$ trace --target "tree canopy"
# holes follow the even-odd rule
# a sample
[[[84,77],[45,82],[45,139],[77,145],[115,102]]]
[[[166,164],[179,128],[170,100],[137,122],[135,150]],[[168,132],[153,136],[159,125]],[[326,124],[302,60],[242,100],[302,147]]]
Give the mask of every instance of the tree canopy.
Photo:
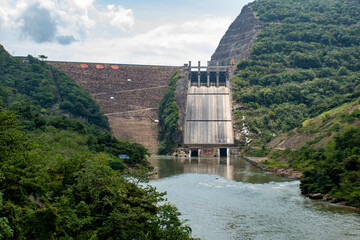
[[[358,1],[329,0],[314,1],[310,0],[277,0],[271,1],[259,0],[249,4],[258,19],[263,21],[262,28],[255,41],[249,60],[241,61],[237,67],[236,74],[232,80],[234,88],[233,95],[233,100],[247,110],[235,110],[235,117],[239,126],[243,124],[242,115],[246,116],[245,124],[247,124],[254,135],[259,135],[261,140],[268,141],[277,135],[299,126],[305,120],[344,103],[349,102],[360,96],[359,88],[360,80],[360,14],[360,5]]]
[[[165,193],[160,193],[154,188],[146,183],[151,172],[147,158],[149,154],[146,148],[139,144],[118,140],[111,135],[109,125],[106,118],[94,100],[67,75],[30,56],[23,58],[13,58],[1,47],[0,52],[0,239],[155,239],[192,239],[189,227],[179,219],[180,214],[176,208],[164,200]],[[119,156],[124,155],[130,156],[124,159]]]

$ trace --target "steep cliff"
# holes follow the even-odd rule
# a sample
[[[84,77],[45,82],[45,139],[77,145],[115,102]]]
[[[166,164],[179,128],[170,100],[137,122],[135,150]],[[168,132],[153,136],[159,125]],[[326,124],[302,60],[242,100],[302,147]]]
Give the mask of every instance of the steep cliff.
[[[228,65],[233,57],[236,64],[241,60],[245,59],[245,60],[249,57],[252,46],[257,35],[261,28],[261,21],[256,18],[251,7],[245,6],[242,10],[240,14],[231,25],[221,40],[214,54],[212,55],[210,65],[216,65],[217,61],[221,65]]]

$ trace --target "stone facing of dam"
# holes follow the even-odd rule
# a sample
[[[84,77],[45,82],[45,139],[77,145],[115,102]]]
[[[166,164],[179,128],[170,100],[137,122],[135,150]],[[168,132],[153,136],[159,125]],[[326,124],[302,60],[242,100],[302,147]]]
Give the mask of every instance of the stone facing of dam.
[[[158,147],[158,123],[157,123],[159,103],[167,88],[172,74],[178,67],[160,66],[132,65],[116,64],[85,63],[67,62],[46,62],[49,64],[70,75],[77,83],[91,94],[99,104],[101,109],[108,118],[114,136],[122,140],[127,140],[144,145],[152,153],[156,152]]]

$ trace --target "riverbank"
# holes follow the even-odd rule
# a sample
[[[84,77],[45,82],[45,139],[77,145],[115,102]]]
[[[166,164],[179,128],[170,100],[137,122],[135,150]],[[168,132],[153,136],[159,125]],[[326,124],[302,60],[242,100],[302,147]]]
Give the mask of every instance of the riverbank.
[[[177,206],[182,214],[182,219],[190,219],[187,223],[193,230],[193,236],[208,240],[231,239],[299,239],[299,234],[305,239],[342,239],[357,240],[360,232],[359,214],[345,207],[340,207],[320,201],[313,201],[301,195],[298,180],[290,181],[272,174],[267,173],[252,165],[242,158],[232,157],[228,159],[215,157],[193,158],[172,158],[161,157],[150,159],[154,168],[158,173],[150,183],[159,191],[166,191],[168,200]],[[302,218],[298,216],[306,216],[306,222]]]
[[[271,167],[269,167],[264,164],[263,163],[267,160],[269,160],[265,157],[254,157],[242,155],[241,157],[256,167],[257,167],[264,171],[271,172],[279,176],[287,178],[296,180],[300,180],[301,179],[303,175],[302,173],[291,168]]]
[[[264,171],[271,172],[279,176],[284,177],[290,179],[299,180],[303,177],[302,173],[291,168],[290,168],[269,167],[262,163],[264,163],[267,159],[268,161],[267,157],[256,157],[246,156],[242,155],[241,157],[251,164],[260,169]],[[349,203],[345,201],[344,201],[340,198],[333,197],[329,195],[325,194],[317,193],[312,193],[310,194],[305,194],[305,196],[311,199],[315,200],[319,200],[327,202],[334,204],[343,206],[350,209],[359,211],[360,209],[347,204]]]

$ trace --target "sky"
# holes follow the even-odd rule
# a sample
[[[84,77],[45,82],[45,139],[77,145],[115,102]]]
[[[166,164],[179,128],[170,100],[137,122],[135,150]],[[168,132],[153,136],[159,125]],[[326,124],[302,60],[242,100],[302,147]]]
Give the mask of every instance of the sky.
[[[34,56],[43,55],[47,56],[48,60],[61,61],[90,62],[130,64],[164,65],[179,66],[190,61],[199,61],[206,62],[210,59],[221,39],[230,25],[240,13],[242,8],[252,0],[117,0],[0,0],[0,42],[11,55],[18,56],[25,56],[29,54]]]

